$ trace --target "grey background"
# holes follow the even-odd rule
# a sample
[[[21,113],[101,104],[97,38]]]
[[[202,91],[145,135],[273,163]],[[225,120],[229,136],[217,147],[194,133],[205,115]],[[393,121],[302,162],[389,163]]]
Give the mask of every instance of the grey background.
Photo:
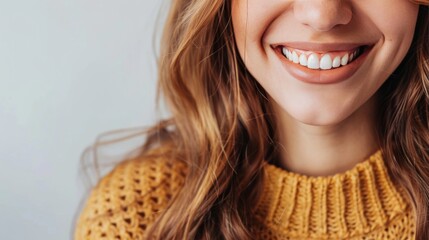
[[[79,170],[80,155],[87,146],[91,145],[98,135],[110,130],[151,125],[158,119],[155,110],[156,61],[153,43],[154,28],[161,29],[168,5],[168,1],[106,0],[16,0],[10,1],[0,0],[0,231],[2,239],[70,239],[74,217],[85,189]]]

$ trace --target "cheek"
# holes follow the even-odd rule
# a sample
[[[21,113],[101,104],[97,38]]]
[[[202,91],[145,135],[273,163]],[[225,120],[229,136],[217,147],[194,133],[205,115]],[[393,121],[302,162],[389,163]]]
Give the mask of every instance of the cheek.
[[[235,41],[240,57],[243,61],[249,71],[254,75],[254,70],[259,71],[261,69],[257,67],[258,63],[261,59],[261,54],[264,52],[262,48],[262,38],[265,30],[264,27],[269,24],[268,20],[270,16],[267,10],[272,8],[272,4],[273,0],[266,0],[262,1],[258,0],[232,0],[231,5],[231,19]]]
[[[372,60],[370,69],[366,74],[371,79],[378,84],[381,85],[397,67],[402,61],[406,55],[411,45],[416,25],[419,6],[406,0],[380,0],[373,4],[362,4],[361,7],[360,12],[366,15],[366,19],[370,20],[373,29],[377,29],[379,36],[380,34],[379,48],[376,49],[376,53],[374,59]],[[372,83],[368,82],[367,88],[370,88]],[[383,72],[379,70],[383,68]]]
[[[380,31],[384,38],[385,43],[397,48],[398,53],[402,53],[407,52],[413,37],[416,24],[419,7],[420,5],[414,4],[407,0],[381,0],[379,4],[374,6],[371,10],[369,8],[367,12],[375,25]]]
[[[284,1],[272,0],[233,0],[231,7],[232,24],[235,36],[237,46],[242,57],[243,57],[245,49],[246,52],[263,51],[263,39],[272,21],[285,11],[285,5]]]
[[[231,13],[232,23],[236,44],[240,51],[244,46],[245,40],[244,42],[244,37],[246,34],[246,23],[247,19],[245,8],[246,10],[246,5],[245,1],[241,0],[236,0],[232,1],[231,9]]]

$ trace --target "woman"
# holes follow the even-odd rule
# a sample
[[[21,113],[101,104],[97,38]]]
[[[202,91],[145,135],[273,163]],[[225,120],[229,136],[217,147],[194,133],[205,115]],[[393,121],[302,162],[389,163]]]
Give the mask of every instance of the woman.
[[[429,28],[428,1],[390,0],[269,0],[265,1],[253,0],[174,0],[172,5],[164,32],[159,63],[159,87],[172,112],[172,118],[161,122],[150,131],[149,137],[139,156],[123,162],[99,182],[87,202],[76,229],[76,239],[360,239],[429,239],[429,124],[428,119],[429,105]]]

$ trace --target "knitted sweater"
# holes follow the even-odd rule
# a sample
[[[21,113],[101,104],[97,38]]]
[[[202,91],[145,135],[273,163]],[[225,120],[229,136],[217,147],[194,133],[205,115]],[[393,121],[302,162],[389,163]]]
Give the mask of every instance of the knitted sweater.
[[[311,177],[289,172],[267,162],[264,166],[266,181],[264,181],[263,196],[254,209],[255,226],[253,228],[255,239],[378,239],[414,239],[415,224],[413,211],[403,189],[392,182],[386,170],[381,152],[378,152],[346,172],[327,177]],[[119,165],[109,174],[103,178],[93,190],[79,218],[75,232],[75,240],[92,239],[144,239],[145,231],[167,205],[174,194],[179,191],[184,182],[186,174],[186,164],[179,162],[175,163],[153,159],[140,160],[136,159]]]

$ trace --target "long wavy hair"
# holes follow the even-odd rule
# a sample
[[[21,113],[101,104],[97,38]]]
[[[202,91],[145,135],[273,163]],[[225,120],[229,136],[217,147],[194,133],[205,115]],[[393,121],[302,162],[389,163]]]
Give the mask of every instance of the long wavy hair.
[[[151,154],[153,148],[160,149],[162,157],[186,162],[188,169],[184,187],[148,230],[148,239],[251,239],[252,209],[260,197],[264,178],[262,168],[264,161],[271,161],[278,157],[275,119],[266,92],[246,70],[236,48],[231,21],[231,0],[173,0],[163,32],[158,67],[158,97],[164,99],[171,113],[171,118],[161,121],[149,130],[147,141],[141,149],[139,155],[143,156]],[[392,178],[404,187],[412,200],[412,206],[416,215],[416,239],[429,239],[429,30],[428,0],[415,0],[420,6],[418,21],[412,45],[404,60],[378,92],[380,111],[378,132],[379,142]]]

